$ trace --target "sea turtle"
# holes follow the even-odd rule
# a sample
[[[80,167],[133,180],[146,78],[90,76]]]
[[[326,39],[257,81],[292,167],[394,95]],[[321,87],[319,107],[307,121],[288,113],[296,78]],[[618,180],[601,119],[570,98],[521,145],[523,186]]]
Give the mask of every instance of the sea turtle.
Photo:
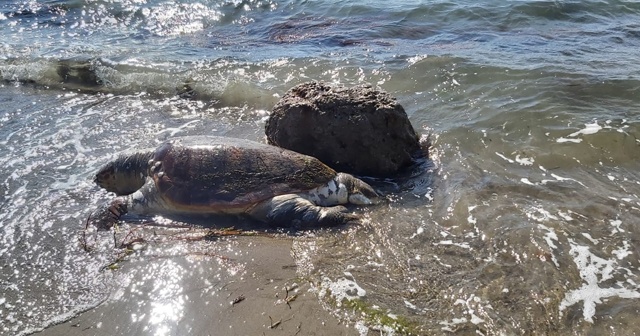
[[[358,221],[358,216],[348,213],[342,204],[366,205],[375,203],[379,196],[370,185],[346,173],[338,173],[313,157],[277,147],[242,139],[208,136],[175,138],[162,144],[154,150],[138,152],[130,155],[123,155],[102,167],[95,177],[95,183],[119,196],[102,206],[94,215],[94,223],[100,229],[108,229],[126,213],[143,214],[213,214],[246,215],[257,220],[278,226],[319,225],[323,226],[338,225]]]

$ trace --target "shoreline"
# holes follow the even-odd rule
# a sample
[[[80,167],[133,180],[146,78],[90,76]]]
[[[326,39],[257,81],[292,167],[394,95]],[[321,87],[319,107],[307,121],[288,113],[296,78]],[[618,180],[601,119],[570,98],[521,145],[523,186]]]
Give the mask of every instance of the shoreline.
[[[143,257],[123,264],[118,277],[126,279],[105,302],[66,321],[46,328],[34,335],[270,335],[360,335],[355,329],[344,323],[323,308],[315,292],[311,291],[311,285],[298,277],[295,263],[291,255],[292,240],[261,237],[235,237],[219,241],[215,244],[228,242],[233,245],[232,251],[227,248],[226,254],[232,255],[233,265],[229,269],[229,263],[222,262],[216,258],[199,258],[192,274],[174,274],[182,271],[178,267],[175,273],[167,265],[177,264],[193,268],[194,262],[185,256],[148,260]],[[210,286],[202,286],[202,274]],[[171,281],[177,277],[179,281]]]

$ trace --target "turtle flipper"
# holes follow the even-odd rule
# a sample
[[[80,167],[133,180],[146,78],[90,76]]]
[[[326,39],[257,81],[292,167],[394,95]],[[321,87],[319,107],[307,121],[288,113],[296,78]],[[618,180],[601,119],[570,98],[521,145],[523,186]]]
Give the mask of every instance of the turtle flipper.
[[[127,213],[127,203],[125,199],[118,197],[100,206],[91,216],[91,223],[96,226],[98,230],[108,230],[116,224],[120,219],[123,215]]]
[[[121,217],[128,213],[145,215],[150,212],[161,212],[163,205],[158,203],[160,198],[155,188],[155,183],[150,178],[144,186],[132,194],[124,196],[117,197],[101,206],[93,213],[91,222],[100,230],[107,230],[114,226],[119,221]]]
[[[256,219],[273,225],[286,227],[291,226],[297,227],[318,226],[332,226],[358,223],[360,219],[357,215],[347,213],[347,209],[343,206],[323,207],[316,205],[304,198],[294,194],[287,194],[274,197],[259,203],[249,211],[250,216]]]

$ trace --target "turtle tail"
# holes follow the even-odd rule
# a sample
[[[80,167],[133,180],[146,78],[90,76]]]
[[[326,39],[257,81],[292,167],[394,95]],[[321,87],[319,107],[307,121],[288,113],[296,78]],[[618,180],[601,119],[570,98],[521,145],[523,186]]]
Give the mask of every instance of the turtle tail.
[[[130,155],[121,155],[115,160],[107,164],[100,169],[94,178],[94,182],[109,192],[113,192],[117,195],[129,195],[141,188],[145,183],[148,173],[148,162],[153,158],[153,152],[143,152]]]

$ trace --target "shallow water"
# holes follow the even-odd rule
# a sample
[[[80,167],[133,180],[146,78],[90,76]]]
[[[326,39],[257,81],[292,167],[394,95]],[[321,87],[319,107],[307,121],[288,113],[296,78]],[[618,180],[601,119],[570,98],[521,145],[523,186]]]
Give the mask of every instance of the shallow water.
[[[118,254],[107,235],[92,253],[86,253],[78,242],[88,213],[111,196],[92,185],[92,173],[117,152],[152,146],[173,136],[211,134],[262,140],[264,123],[272,106],[290,87],[312,79],[348,85],[371,83],[399,98],[417,131],[432,137],[431,158],[412,177],[398,181],[373,181],[387,193],[387,203],[363,210],[367,218],[365,226],[313,232],[312,237],[294,237],[293,252],[299,276],[311,282],[323,305],[363,334],[390,330],[378,324],[381,315],[402,322],[421,334],[636,334],[640,300],[638,251],[640,212],[640,54],[640,4],[623,1],[404,2],[252,1],[9,1],[0,3],[0,166],[0,287],[0,334],[12,335],[32,332],[118,297],[144,270],[105,270]],[[195,254],[204,250],[234,252],[217,241],[186,242],[176,239],[133,255],[139,261],[150,255]],[[169,256],[163,273],[149,265],[158,286],[171,282],[185,266],[172,266]],[[375,318],[367,318],[339,300],[354,299]],[[161,322],[149,325],[142,334],[169,334]]]

